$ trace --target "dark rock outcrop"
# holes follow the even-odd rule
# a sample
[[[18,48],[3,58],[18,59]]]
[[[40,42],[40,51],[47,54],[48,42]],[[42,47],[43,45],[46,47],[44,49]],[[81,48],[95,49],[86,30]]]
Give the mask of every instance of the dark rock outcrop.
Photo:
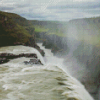
[[[24,54],[24,53],[16,55],[11,53],[1,53],[0,56],[0,64],[6,63],[7,62],[11,60],[12,59],[18,58],[21,57],[29,57],[27,58],[32,57],[37,58],[37,55],[33,53],[28,53]]]
[[[4,57],[2,58],[0,58],[0,64],[5,63],[9,61],[9,59],[7,59]]]

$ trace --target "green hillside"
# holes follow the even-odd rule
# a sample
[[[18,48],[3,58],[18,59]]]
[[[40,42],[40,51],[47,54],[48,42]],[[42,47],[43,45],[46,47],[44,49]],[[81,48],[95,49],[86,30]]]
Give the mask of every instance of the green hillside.
[[[33,24],[34,28],[35,28],[35,32],[37,32],[37,34],[42,32],[46,32],[47,35],[49,35],[53,34],[58,36],[63,37],[65,36],[65,28],[67,28],[67,22],[51,21],[41,21],[33,20],[28,21],[32,24]]]
[[[1,12],[0,10],[0,46],[11,45],[19,43],[17,42],[22,43],[28,43],[29,41],[29,39],[31,36],[27,30],[22,26],[24,26],[28,25],[28,21],[24,18],[20,17],[19,15],[5,12]]]

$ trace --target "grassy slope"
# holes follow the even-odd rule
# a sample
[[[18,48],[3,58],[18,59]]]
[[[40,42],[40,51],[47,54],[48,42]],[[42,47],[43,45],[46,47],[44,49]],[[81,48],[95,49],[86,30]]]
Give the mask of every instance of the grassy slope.
[[[28,24],[26,20],[26,19],[23,18],[16,14],[9,13],[3,12],[0,11],[0,46],[8,45],[12,45],[14,43],[18,42],[22,43],[26,43],[29,42],[29,39],[31,36],[27,30],[22,26],[24,26]]]
[[[30,22],[32,23],[35,28],[35,32],[39,33],[42,32],[46,32],[48,36],[49,35],[54,34],[58,36],[63,37],[65,36],[64,31],[65,29],[63,28],[65,28],[63,24],[64,23],[61,23],[57,21],[43,21],[31,20]],[[66,25],[66,21],[64,24]]]

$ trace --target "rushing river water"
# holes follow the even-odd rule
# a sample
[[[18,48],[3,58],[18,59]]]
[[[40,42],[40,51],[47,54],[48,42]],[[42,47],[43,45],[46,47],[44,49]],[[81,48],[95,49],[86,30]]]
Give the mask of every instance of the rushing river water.
[[[45,55],[44,59],[36,49],[30,47],[20,46],[14,46],[4,47],[0,48],[0,53],[11,53],[15,54],[26,53],[36,53],[38,57],[41,61],[44,64],[42,65],[37,65],[31,64],[27,65],[23,62],[25,61],[29,61],[31,59],[29,58],[22,57],[20,58],[14,59],[8,62],[9,63],[1,64],[0,67],[0,100],[93,100],[93,99],[85,89],[83,85],[78,81],[74,78],[70,76],[65,68],[67,68],[62,65],[63,59],[58,58],[53,56],[53,55],[50,50],[46,49],[41,45],[43,44],[37,44],[42,48],[40,49],[44,49],[46,57]],[[60,67],[57,67],[58,66]]]

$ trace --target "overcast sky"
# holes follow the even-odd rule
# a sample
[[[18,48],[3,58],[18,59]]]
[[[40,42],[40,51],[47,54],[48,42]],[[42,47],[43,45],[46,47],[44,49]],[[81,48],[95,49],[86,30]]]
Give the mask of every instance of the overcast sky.
[[[100,0],[0,0],[0,10],[3,11],[16,13],[28,19],[39,20],[55,20],[64,21],[68,21],[72,19],[81,18],[86,18],[91,17],[100,16]]]

